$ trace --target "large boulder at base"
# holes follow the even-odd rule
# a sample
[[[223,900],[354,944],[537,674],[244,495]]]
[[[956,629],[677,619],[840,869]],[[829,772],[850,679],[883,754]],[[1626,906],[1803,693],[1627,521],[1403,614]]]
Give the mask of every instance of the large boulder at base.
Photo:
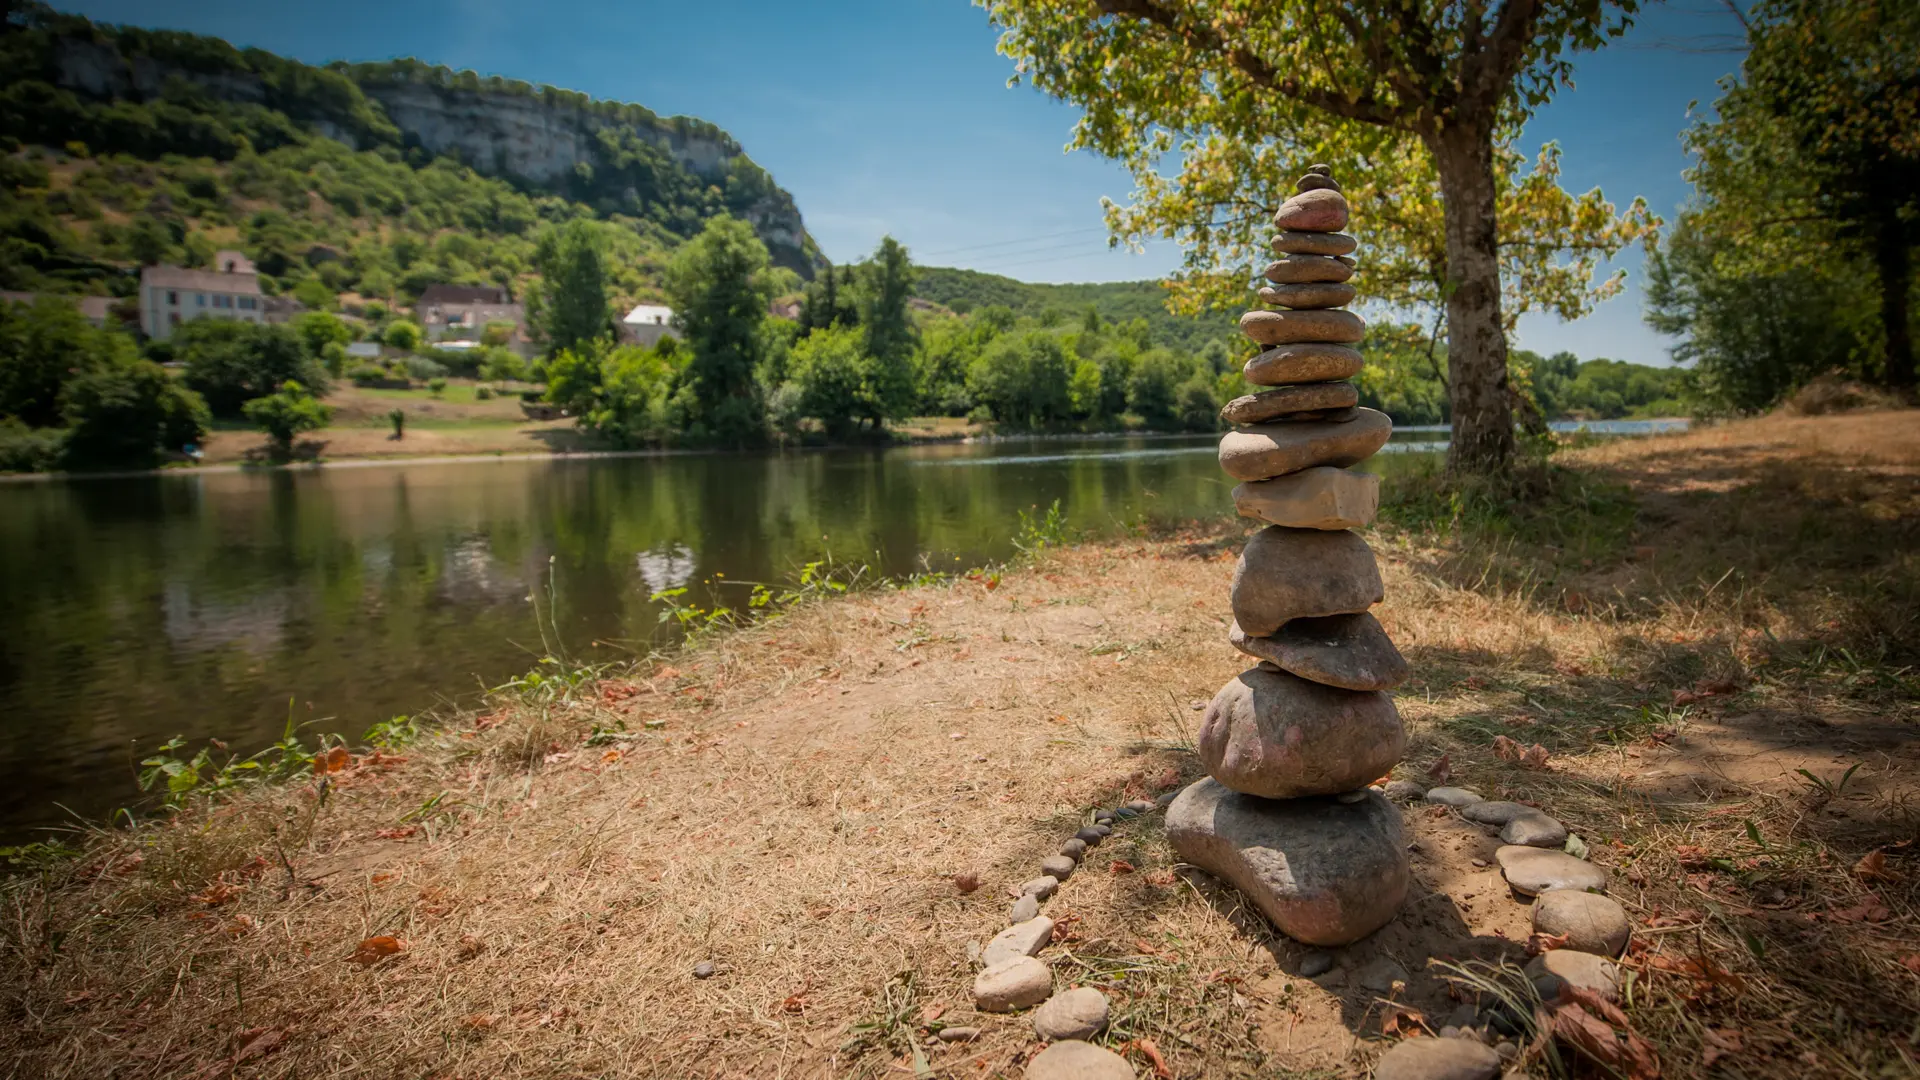
[[[1225,434],[1218,450],[1220,465],[1234,479],[1244,481],[1263,480],[1317,466],[1347,467],[1369,458],[1385,444],[1392,433],[1392,420],[1378,410],[1359,408],[1349,422],[1324,422],[1273,423],[1242,428]]]
[[[1251,538],[1239,558],[1231,583],[1230,600],[1233,616],[1245,632],[1256,637],[1268,636],[1293,619],[1363,612],[1383,599],[1384,589],[1376,559],[1364,541],[1355,532],[1266,527]]]
[[[1324,343],[1297,343],[1268,349],[1245,361],[1242,376],[1255,385],[1271,386],[1334,381],[1348,378],[1359,372],[1364,365],[1363,355],[1349,346]]]
[[[1256,343],[1267,346],[1303,342],[1350,343],[1361,341],[1365,335],[1366,322],[1360,316],[1342,309],[1311,309],[1307,310],[1259,310],[1246,312],[1240,319],[1241,331]]]
[[[1404,901],[1410,879],[1400,812],[1376,793],[1349,804],[1329,798],[1270,800],[1238,793],[1209,778],[1187,787],[1167,810],[1165,829],[1171,846],[1182,860],[1206,870],[1241,891],[1283,934],[1311,945],[1336,946],[1355,942],[1390,921]]]
[[[1243,483],[1233,489],[1232,494],[1238,514],[1284,527],[1323,530],[1343,530],[1364,526],[1372,521],[1378,508],[1379,476],[1327,466],[1317,466],[1270,479]]]
[[[1292,413],[1325,411],[1351,408],[1358,403],[1357,389],[1351,382],[1335,381],[1322,383],[1295,384],[1235,398],[1221,410],[1221,416],[1233,425],[1257,424]]]
[[[1289,673],[1257,667],[1245,671],[1221,688],[1204,712],[1198,737],[1198,753],[1210,776],[1235,791],[1275,799],[1337,794],[1362,788],[1387,772],[1403,758],[1406,740],[1405,729],[1389,695],[1378,691],[1352,691],[1305,680]]]
[[[1292,620],[1268,637],[1251,637],[1235,623],[1230,629],[1229,642],[1242,652],[1273,664],[1297,676],[1331,686],[1360,691],[1388,690],[1406,680],[1410,667],[1371,612]]]
[[[1319,189],[1302,192],[1286,200],[1274,214],[1273,223],[1275,227],[1284,231],[1318,232],[1335,233],[1346,227],[1349,217],[1348,202],[1340,192],[1330,189]]]

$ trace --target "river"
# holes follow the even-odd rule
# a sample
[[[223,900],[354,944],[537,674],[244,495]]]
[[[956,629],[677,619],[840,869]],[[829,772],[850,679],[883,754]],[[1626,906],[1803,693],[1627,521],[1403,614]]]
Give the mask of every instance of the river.
[[[1071,528],[1092,535],[1231,512],[1230,482],[1216,466],[1214,436],[991,440],[870,450],[417,463],[258,472],[181,472],[150,476],[0,484],[0,841],[11,842],[77,814],[92,820],[138,802],[137,760],[175,734],[195,748],[211,737],[248,752],[275,739],[291,715],[310,730],[356,735],[374,722],[463,699],[534,666],[542,649],[532,596],[558,595],[551,615],[567,647],[585,660],[619,659],[665,639],[655,592],[687,586],[689,602],[743,605],[752,582],[782,583],[821,555],[883,575],[967,569],[1013,555],[1019,512],[1038,513],[1058,499]],[[1445,429],[1397,431],[1391,449],[1444,448]],[[1389,473],[1406,457],[1387,453],[1367,466]]]

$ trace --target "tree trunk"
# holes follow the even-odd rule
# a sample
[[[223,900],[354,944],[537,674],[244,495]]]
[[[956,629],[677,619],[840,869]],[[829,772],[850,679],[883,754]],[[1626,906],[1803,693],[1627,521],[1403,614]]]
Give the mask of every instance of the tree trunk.
[[[1435,159],[1444,205],[1448,290],[1446,301],[1449,347],[1451,440],[1450,471],[1499,475],[1509,468],[1515,446],[1507,364],[1507,344],[1501,317],[1491,119],[1482,124],[1464,123],[1427,137],[1427,144]]]
[[[1880,312],[1886,344],[1883,378],[1888,387],[1905,391],[1913,389],[1915,382],[1915,365],[1908,302],[1912,281],[1912,262],[1905,229],[1897,216],[1889,215],[1890,219],[1882,222],[1876,232],[1874,253],[1881,291]]]

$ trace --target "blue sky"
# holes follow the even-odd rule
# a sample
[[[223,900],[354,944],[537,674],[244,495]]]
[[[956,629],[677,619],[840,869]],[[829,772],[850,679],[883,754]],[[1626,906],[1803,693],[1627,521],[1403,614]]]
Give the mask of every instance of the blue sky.
[[[1178,266],[1178,249],[1162,243],[1141,254],[1107,250],[1099,209],[1101,196],[1125,199],[1132,185],[1122,168],[1090,154],[1062,152],[1077,113],[1029,88],[1007,89],[1010,61],[995,52],[996,30],[965,0],[836,0],[806,4],[760,0],[547,0],[341,0],[298,4],[275,0],[67,0],[58,6],[96,19],[209,33],[313,62],[405,57],[565,87],[712,121],[728,131],[794,195],[811,231],[834,261],[853,261],[891,232],[923,263],[963,266],[1036,281],[1130,280],[1159,276]],[[1690,101],[1711,102],[1717,78],[1738,66],[1737,54],[1698,51],[1709,36],[1738,30],[1718,0],[1672,0],[1652,7],[1623,41],[1578,60],[1575,91],[1564,92],[1529,125],[1524,140],[1529,151],[1550,138],[1564,146],[1563,182],[1577,192],[1599,185],[1616,203],[1641,194],[1669,220],[1687,195],[1679,140]],[[1630,274],[1628,291],[1576,324],[1546,316],[1523,319],[1519,343],[1531,349],[1665,363],[1665,342],[1642,324],[1638,251],[1619,260]]]

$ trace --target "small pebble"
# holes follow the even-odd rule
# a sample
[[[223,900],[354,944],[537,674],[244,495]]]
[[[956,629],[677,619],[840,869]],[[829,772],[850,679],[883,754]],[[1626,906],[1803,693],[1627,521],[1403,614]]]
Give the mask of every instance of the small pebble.
[[[1034,1012],[1032,1019],[1035,1032],[1042,1040],[1050,1042],[1067,1039],[1089,1039],[1107,1026],[1109,1012],[1108,1002],[1100,991],[1091,987],[1079,987],[1057,993]]]
[[[1199,699],[1190,701],[1190,709],[1197,712],[1202,711],[1206,708],[1207,702]]]
[[[1538,811],[1517,815],[1506,823],[1500,834],[1503,843],[1557,849],[1564,845],[1569,835],[1565,825],[1553,817]]]
[[[1077,861],[1084,855],[1088,848],[1087,842],[1077,837],[1066,840],[1062,845],[1059,853],[1064,856]]]
[[[1114,811],[1107,809],[1099,809],[1093,812],[1093,820],[1095,825],[1110,825],[1115,819]]]
[[[1405,802],[1412,801],[1424,798],[1427,791],[1416,782],[1408,780],[1394,780],[1385,785],[1384,793],[1389,799]]]
[[[1010,924],[1016,924],[1026,922],[1038,916],[1040,912],[1039,901],[1036,896],[1030,894],[1021,896],[1013,905],[1010,914]]]
[[[1152,800],[1138,799],[1127,804],[1128,808],[1142,814],[1150,812],[1155,809],[1155,804]]]
[[[1054,855],[1043,858],[1040,863],[1040,868],[1043,874],[1051,876],[1064,882],[1071,876],[1076,866],[1074,859],[1064,855]]]
[[[1359,973],[1359,983],[1363,988],[1382,993],[1390,991],[1396,982],[1405,983],[1409,981],[1409,975],[1401,965],[1389,958],[1382,957],[1366,967]]]
[[[982,963],[990,969],[1009,960],[1038,954],[1051,940],[1054,921],[1044,916],[1039,916],[1005,928],[986,944],[982,954]]]
[[[1021,888],[1021,895],[1031,895],[1043,901],[1051,897],[1055,892],[1060,884],[1059,879],[1046,875],[1031,880],[1023,884]]]
[[[1138,816],[1138,812],[1129,806],[1125,806],[1116,808],[1115,814],[1118,818],[1123,820],[1133,818]]]
[[[1569,949],[1554,949],[1535,957],[1524,969],[1543,1001],[1551,1002],[1560,996],[1560,988],[1568,983],[1576,988],[1593,992],[1611,1002],[1619,999],[1619,966],[1611,959]]]
[[[1325,974],[1335,966],[1335,957],[1329,952],[1315,950],[1304,955],[1299,963],[1299,973],[1301,977],[1312,978]]]
[[[1609,957],[1618,956],[1628,945],[1631,934],[1631,923],[1624,909],[1617,901],[1600,894],[1566,890],[1552,890],[1539,895],[1531,910],[1533,931],[1550,935],[1565,935],[1567,940],[1562,947]]]
[[[988,1012],[1006,1012],[1040,1003],[1050,996],[1052,984],[1051,973],[1046,964],[1030,956],[1020,956],[984,970],[976,977],[973,988],[976,1008]]]
[[[1439,1029],[1438,1036],[1441,1038],[1459,1038],[1461,1034],[1461,1030],[1457,1026],[1449,1025],[1444,1025]]]
[[[1512,1062],[1520,1056],[1520,1048],[1517,1043],[1507,1040],[1503,1040],[1494,1046],[1497,1055],[1505,1062]]]
[[[1462,807],[1482,802],[1482,797],[1471,790],[1454,787],[1437,787],[1426,792],[1425,799],[1429,802],[1458,807]]]
[[[1088,826],[1077,831],[1074,837],[1089,847],[1096,847],[1107,834],[1100,831],[1098,826]]]
[[[1099,837],[1103,839],[1111,835],[1113,830],[1110,824],[1102,823],[1097,823],[1090,828],[1096,831]]]
[[[717,973],[717,965],[711,961],[701,961],[694,966],[692,973],[695,979],[708,979]]]
[[[1162,793],[1154,799],[1155,807],[1164,808],[1170,805],[1179,796],[1179,790]]]
[[[1374,1065],[1373,1080],[1492,1080],[1500,1072],[1501,1060],[1493,1050],[1477,1042],[1455,1038],[1412,1038],[1399,1043],[1387,1051]]]
[[[960,1026],[961,1027],[943,1027],[937,1034],[939,1039],[944,1042],[962,1042],[971,1041],[979,1037],[981,1028]]]
[[[1132,1066],[1123,1058],[1107,1049],[1080,1040],[1064,1040],[1054,1043],[1033,1058],[1024,1071],[1025,1080],[1134,1080],[1136,1074]]]
[[[1477,868],[1485,868],[1491,864],[1485,859],[1476,858],[1471,860],[1471,864]]]
[[[1517,802],[1505,801],[1482,801],[1460,807],[1461,816],[1467,820],[1484,825],[1503,826],[1518,816],[1529,813],[1539,813],[1536,809]]]

